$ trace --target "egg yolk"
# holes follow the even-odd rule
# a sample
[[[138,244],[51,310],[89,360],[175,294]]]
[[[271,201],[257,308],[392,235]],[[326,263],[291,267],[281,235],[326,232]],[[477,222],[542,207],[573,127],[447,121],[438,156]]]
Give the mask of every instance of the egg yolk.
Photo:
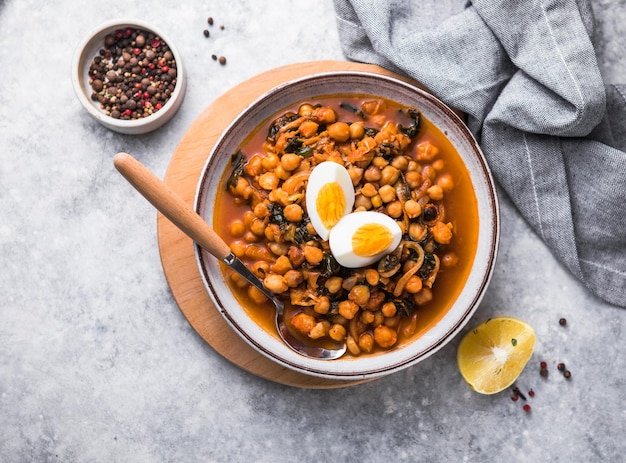
[[[352,243],[353,251],[356,255],[364,257],[369,257],[385,251],[392,243],[394,237],[387,227],[376,223],[370,223],[359,227],[352,236]]]
[[[320,189],[316,199],[316,210],[323,225],[328,229],[332,228],[343,217],[346,206],[346,202],[342,188],[338,183],[330,182],[323,185]]]

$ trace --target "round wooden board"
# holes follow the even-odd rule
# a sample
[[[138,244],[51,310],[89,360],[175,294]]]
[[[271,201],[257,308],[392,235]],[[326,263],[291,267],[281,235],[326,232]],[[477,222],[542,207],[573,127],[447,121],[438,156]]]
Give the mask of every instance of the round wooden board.
[[[164,273],[178,306],[194,329],[214,350],[239,367],[253,374],[278,383],[305,388],[339,388],[361,383],[367,380],[335,380],[316,377],[296,372],[281,366],[263,356],[246,343],[227,323],[212,302],[204,286],[196,261],[193,242],[162,215],[158,213],[157,222],[158,241]],[[176,149],[163,181],[192,207],[201,171],[214,144],[230,122],[256,98],[277,85],[289,80],[319,72],[349,70],[368,71],[396,77],[406,81],[410,80],[377,66],[350,62],[330,61],[321,61],[295,64],[271,70],[243,82],[216,99],[191,125]]]

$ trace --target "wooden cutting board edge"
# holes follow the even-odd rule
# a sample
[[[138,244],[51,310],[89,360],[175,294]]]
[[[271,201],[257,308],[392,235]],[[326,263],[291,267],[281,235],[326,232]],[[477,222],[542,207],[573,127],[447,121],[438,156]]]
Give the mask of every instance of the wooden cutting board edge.
[[[160,213],[157,216],[157,234],[161,260],[166,279],[177,305],[195,331],[218,353],[231,362],[249,373],[277,383],[304,388],[321,389],[342,388],[372,380],[337,380],[311,376],[288,369],[268,359],[251,347],[229,326],[211,300],[205,288],[197,265],[193,242]],[[192,207],[197,186],[202,169],[213,146],[221,134],[234,118],[259,96],[277,85],[296,78],[320,72],[351,70],[373,72],[394,77],[417,85],[414,81],[377,66],[351,62],[335,61],[319,61],[293,64],[267,71],[237,85],[219,97],[204,110],[191,125],[182,138],[173,155],[163,181]]]

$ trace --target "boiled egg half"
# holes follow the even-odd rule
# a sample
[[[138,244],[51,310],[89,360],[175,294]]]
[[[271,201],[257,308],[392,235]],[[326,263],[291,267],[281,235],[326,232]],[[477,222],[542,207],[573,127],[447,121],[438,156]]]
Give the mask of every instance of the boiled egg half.
[[[325,161],[316,166],[312,171],[308,179],[305,199],[307,211],[312,225],[319,236],[325,241],[329,239],[330,230],[347,214],[351,213],[355,199],[355,193],[352,181],[345,167],[332,161]]]
[[[329,242],[330,249],[337,262],[344,267],[353,268],[365,267],[377,261],[397,248],[402,238],[402,232],[398,224],[390,217],[382,213],[371,211],[364,211],[351,213],[342,217],[330,231]]]

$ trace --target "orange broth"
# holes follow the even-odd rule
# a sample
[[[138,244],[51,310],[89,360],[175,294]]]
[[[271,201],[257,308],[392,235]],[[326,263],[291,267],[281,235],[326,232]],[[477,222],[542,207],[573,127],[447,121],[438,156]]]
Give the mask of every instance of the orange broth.
[[[407,340],[400,337],[395,347],[405,344],[421,336],[441,319],[450,308],[461,292],[470,272],[475,256],[478,239],[479,225],[477,202],[470,176],[460,156],[445,135],[430,121],[420,113],[420,128],[418,134],[412,142],[409,152],[413,154],[418,143],[430,141],[441,150],[437,158],[443,160],[445,166],[443,172],[450,173],[454,180],[454,189],[445,196],[445,220],[453,224],[454,236],[450,244],[445,245],[445,252],[454,252],[458,257],[458,263],[450,268],[442,265],[432,289],[433,297],[431,301],[418,307],[417,329]],[[250,205],[240,205],[225,186],[231,171],[229,171],[223,174],[218,192],[213,220],[214,227],[220,236],[229,244],[234,240],[229,231],[234,220],[242,220],[244,213],[250,210]],[[350,122],[362,120],[350,110],[340,108],[340,103],[347,103],[356,108],[364,101],[376,99],[385,101],[388,107],[384,114],[392,121],[398,120],[398,109],[406,108],[394,102],[367,95],[319,97],[306,103],[313,105],[319,104],[332,107],[337,112],[338,120]],[[273,306],[268,302],[261,304],[251,301],[246,290],[235,286],[229,277],[231,271],[224,266],[225,279],[236,297],[252,319],[268,332],[275,333]],[[277,113],[260,125],[239,147],[247,159],[258,153],[263,153],[263,145],[267,136],[269,126],[274,119],[287,111],[298,112],[298,104]],[[253,263],[242,258],[247,265]],[[385,352],[378,349],[373,352]]]

